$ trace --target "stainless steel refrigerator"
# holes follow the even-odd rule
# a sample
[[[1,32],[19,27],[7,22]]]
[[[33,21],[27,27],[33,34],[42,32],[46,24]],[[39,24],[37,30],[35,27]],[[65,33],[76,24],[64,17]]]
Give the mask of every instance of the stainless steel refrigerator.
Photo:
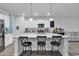
[[[2,52],[5,48],[5,29],[4,24],[4,20],[0,19],[0,52]]]

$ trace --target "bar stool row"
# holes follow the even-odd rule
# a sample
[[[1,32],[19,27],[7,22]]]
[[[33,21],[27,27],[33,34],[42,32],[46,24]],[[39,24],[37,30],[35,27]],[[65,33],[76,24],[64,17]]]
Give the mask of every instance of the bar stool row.
[[[46,41],[47,37],[45,36],[37,36],[37,53],[39,53],[41,51],[46,52]],[[19,38],[21,41],[21,43],[23,47],[23,52],[25,48],[25,51],[29,51],[31,55],[32,53],[32,41],[31,43],[28,39],[28,37],[26,37],[20,36]],[[61,44],[61,42],[62,36],[52,36],[52,41],[50,43],[52,47],[51,50],[51,54],[53,51],[53,47],[56,46],[57,46],[59,52],[59,47]],[[26,49],[27,47],[28,49],[29,50]]]

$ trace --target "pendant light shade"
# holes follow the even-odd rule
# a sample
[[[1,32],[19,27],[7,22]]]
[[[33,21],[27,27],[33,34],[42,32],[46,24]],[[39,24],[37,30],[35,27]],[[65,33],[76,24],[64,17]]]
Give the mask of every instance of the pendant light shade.
[[[53,21],[53,18],[50,18],[50,21]]]

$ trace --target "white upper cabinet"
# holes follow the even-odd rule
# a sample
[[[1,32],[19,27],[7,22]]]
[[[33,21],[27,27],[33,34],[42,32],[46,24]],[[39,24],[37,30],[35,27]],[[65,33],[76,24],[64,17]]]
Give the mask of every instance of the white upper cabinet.
[[[4,20],[4,24],[6,28],[9,28],[9,17],[10,16],[6,15],[0,13],[0,19],[3,20]]]
[[[9,28],[9,16],[8,15],[4,15],[3,17],[5,26],[7,28]]]
[[[3,19],[3,15],[1,13],[0,15],[0,19]]]

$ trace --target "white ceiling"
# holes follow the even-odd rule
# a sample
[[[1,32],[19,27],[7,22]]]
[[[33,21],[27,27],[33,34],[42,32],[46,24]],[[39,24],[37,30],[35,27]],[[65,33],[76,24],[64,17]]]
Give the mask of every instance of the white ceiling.
[[[7,12],[11,13],[16,16],[22,15],[22,13],[25,13],[26,16],[30,16],[30,15],[34,16],[34,13],[38,13],[38,16],[45,16],[48,14],[46,13],[51,13],[51,6],[50,5],[52,4],[46,3],[33,3],[32,6],[32,15],[31,12],[31,4],[29,3],[0,3],[0,9],[7,11]],[[52,6],[52,16],[73,16],[71,17],[75,16],[79,16],[79,3],[53,3]]]

